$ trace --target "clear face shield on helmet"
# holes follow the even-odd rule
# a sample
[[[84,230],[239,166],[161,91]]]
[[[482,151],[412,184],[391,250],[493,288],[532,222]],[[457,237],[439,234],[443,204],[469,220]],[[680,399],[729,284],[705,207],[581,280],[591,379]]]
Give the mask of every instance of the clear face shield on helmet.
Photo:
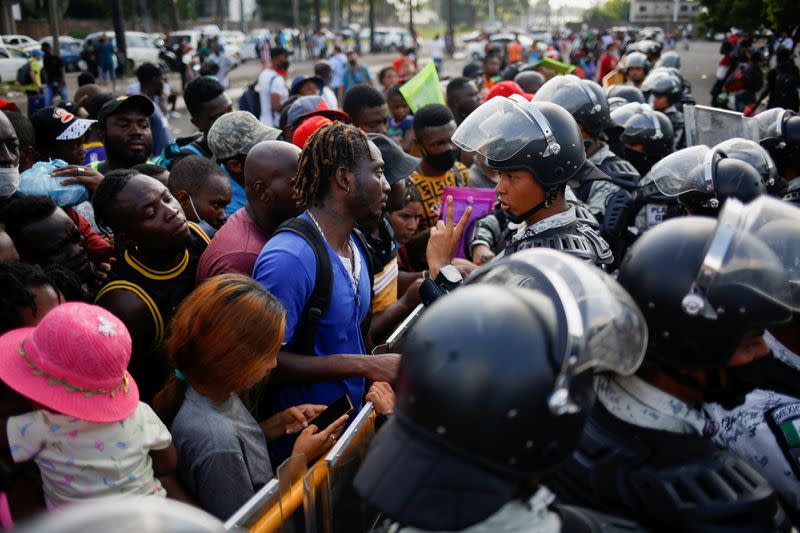
[[[791,239],[800,226],[800,210],[773,198],[762,196],[746,205],[735,199],[728,199],[719,215],[717,227],[710,242],[694,283],[682,301],[683,311],[690,315],[701,315],[709,319],[717,319],[720,313],[737,311],[717,308],[711,303],[710,294],[733,287],[746,291],[787,310],[787,314],[800,311],[800,247],[797,239]],[[788,232],[783,231],[787,226],[795,230]],[[744,313],[747,309],[741,308],[739,312]]]
[[[575,413],[580,409],[570,396],[570,386],[575,377],[590,370],[610,371],[622,375],[631,375],[638,369],[644,358],[647,345],[647,328],[643,315],[627,292],[610,276],[574,257],[551,249],[538,248],[518,252],[506,259],[476,273],[469,283],[486,283],[533,289],[549,297],[556,307],[559,332],[559,349],[563,350],[561,368],[549,400],[549,408],[554,415]]]
[[[648,181],[653,182],[661,194],[668,197],[676,197],[687,192],[694,191],[713,194],[714,190],[713,175],[713,169],[716,161],[722,157],[722,153],[712,150],[704,145],[694,146],[672,153],[655,164],[647,175]]]
[[[518,95],[513,95],[509,98],[496,97],[481,105],[462,122],[452,137],[452,142],[464,151],[477,152],[489,160],[504,161],[512,158],[530,143],[539,140],[546,140],[546,149],[538,157],[543,157],[558,154],[561,148],[556,140],[549,122],[535,104]]]

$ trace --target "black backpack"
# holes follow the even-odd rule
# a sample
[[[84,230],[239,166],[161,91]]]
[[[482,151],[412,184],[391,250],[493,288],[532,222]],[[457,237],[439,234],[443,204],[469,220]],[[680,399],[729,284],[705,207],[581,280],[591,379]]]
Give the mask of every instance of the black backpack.
[[[285,231],[293,233],[303,238],[313,249],[316,260],[316,276],[314,288],[304,308],[296,330],[294,334],[294,340],[288,347],[289,351],[301,354],[314,355],[314,341],[318,324],[330,305],[333,282],[333,268],[325,241],[313,224],[305,219],[298,217],[287,220],[274,233]],[[356,228],[353,233],[365,254],[365,259],[371,287],[374,277],[374,268],[371,261],[366,241],[361,233]],[[369,338],[368,334],[371,321],[371,302],[374,295],[371,289],[370,294],[370,309],[360,326],[362,337],[369,352]]]
[[[32,74],[30,61],[27,62],[18,68],[16,75],[16,81],[21,85],[25,86],[33,83],[34,82]]]

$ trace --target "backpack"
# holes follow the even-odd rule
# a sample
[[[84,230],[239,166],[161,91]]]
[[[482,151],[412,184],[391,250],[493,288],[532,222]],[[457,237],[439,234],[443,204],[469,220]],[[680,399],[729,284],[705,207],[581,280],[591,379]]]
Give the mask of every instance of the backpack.
[[[239,99],[239,110],[247,111],[254,115],[255,117],[260,119],[261,113],[260,95],[256,88],[258,81],[257,81],[250,85],[249,85]],[[271,88],[278,74],[276,72],[270,79],[267,89],[267,94],[271,94]]]
[[[33,75],[32,73],[30,61],[27,62],[18,68],[16,75],[16,81],[21,85],[25,86],[34,83]]]
[[[770,97],[770,102],[785,108],[792,108],[797,100],[797,96],[798,78],[799,74],[796,66],[789,65],[782,68],[775,68],[775,74],[774,83]]]
[[[260,97],[258,91],[255,90],[256,83],[252,83],[242,94],[239,100],[239,110],[249,112],[257,118],[260,118],[261,112]]]
[[[286,221],[278,227],[275,233],[285,231],[293,233],[303,238],[311,247],[314,252],[316,263],[316,276],[314,288],[301,314],[294,336],[295,341],[290,344],[290,351],[302,354],[314,355],[314,341],[318,324],[330,305],[333,282],[333,268],[325,241],[313,224],[307,220],[297,217]],[[361,248],[366,254],[365,258],[371,288],[374,275],[374,269],[368,252],[369,248],[362,234],[356,229],[353,233]],[[369,341],[368,333],[371,321],[371,302],[373,294],[371,289],[370,309],[360,326],[362,337],[366,347]]]
[[[174,140],[165,147],[160,155],[153,160],[154,164],[159,165],[171,171],[173,166],[176,162],[176,160],[180,153],[188,151],[195,155],[207,157],[200,149],[193,145],[194,142],[201,139],[203,134],[199,133],[192,136]]]

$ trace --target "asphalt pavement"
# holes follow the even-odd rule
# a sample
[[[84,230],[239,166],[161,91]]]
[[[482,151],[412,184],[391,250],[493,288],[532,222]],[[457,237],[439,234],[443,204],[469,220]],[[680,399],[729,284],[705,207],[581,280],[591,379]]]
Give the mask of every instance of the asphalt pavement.
[[[692,86],[694,94],[699,104],[707,104],[716,69],[719,59],[719,43],[703,41],[690,42],[687,51],[682,45],[675,49],[681,56],[681,71]],[[227,92],[235,104],[245,88],[256,80],[261,69],[260,63],[254,59],[240,65],[229,74],[230,87]],[[191,123],[182,98],[178,98],[177,107],[177,115],[173,114],[169,120],[173,135],[180,136],[191,134],[195,130]],[[366,54],[360,60],[367,64],[375,78],[380,69],[389,65],[397,56],[393,54]],[[459,76],[464,65],[468,62],[462,53],[458,52],[454,58],[444,61],[444,75],[452,77]],[[291,64],[290,77],[312,74],[313,61],[296,61]],[[67,77],[69,94],[73,95],[77,87],[77,73],[69,73]],[[167,77],[170,84],[175,87],[180,87],[180,76],[171,72]],[[17,94],[6,98],[19,102],[21,108],[25,109],[25,95]],[[122,90],[135,80],[133,77],[118,81],[118,90]],[[427,62],[424,49],[421,55],[420,67]]]

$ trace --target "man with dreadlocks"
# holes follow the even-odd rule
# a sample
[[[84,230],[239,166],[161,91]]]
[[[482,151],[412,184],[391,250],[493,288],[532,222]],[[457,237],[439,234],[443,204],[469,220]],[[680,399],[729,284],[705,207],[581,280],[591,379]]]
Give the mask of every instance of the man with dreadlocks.
[[[355,229],[357,224],[380,217],[386,206],[390,187],[383,173],[384,162],[379,149],[356,127],[338,121],[324,126],[309,138],[302,153],[297,172],[292,182],[298,206],[305,211],[298,217],[289,221],[268,241],[255,263],[253,277],[280,300],[286,311],[284,350],[278,356],[277,372],[293,385],[277,386],[269,411],[275,413],[294,405],[307,404],[330,404],[347,393],[357,413],[362,405],[365,381],[392,381],[398,361],[398,355],[377,355],[365,357],[368,340],[362,332],[370,313],[372,279],[365,244]],[[291,443],[286,436],[270,450],[281,460],[291,451]],[[326,301],[319,301],[320,293],[329,295]]]

